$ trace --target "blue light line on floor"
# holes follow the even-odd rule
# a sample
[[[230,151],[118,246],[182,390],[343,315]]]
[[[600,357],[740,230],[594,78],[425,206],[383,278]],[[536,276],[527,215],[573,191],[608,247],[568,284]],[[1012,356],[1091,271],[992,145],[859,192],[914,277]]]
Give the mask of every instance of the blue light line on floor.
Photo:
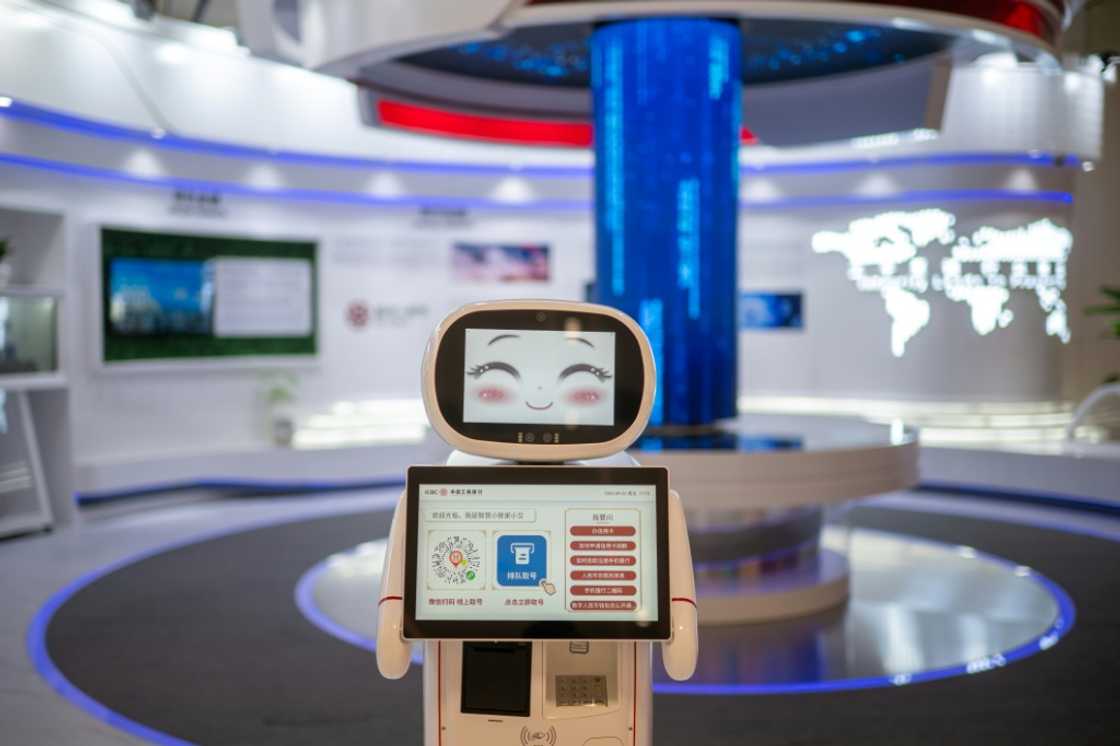
[[[80,505],[92,505],[167,492],[190,490],[238,491],[273,495],[314,492],[331,492],[402,487],[406,483],[400,478],[340,480],[305,480],[301,481],[261,480],[230,478],[212,478],[195,480],[185,480],[147,485],[126,489],[74,493],[75,501]]]
[[[728,696],[804,694],[896,687],[985,672],[999,668],[1051,648],[1072,629],[1076,619],[1076,609],[1072,600],[1062,587],[1044,575],[1033,570],[1026,577],[1044,588],[1053,599],[1058,609],[1055,619],[1045,632],[1011,649],[961,664],[923,671],[886,676],[767,684],[709,684],[694,682],[654,682],[653,691],[658,694]],[[303,602],[297,604],[310,622],[325,632],[366,650],[375,650],[375,642],[328,619],[316,606],[311,592],[314,581],[327,568],[325,561],[316,565],[301,578],[299,585],[304,587]],[[1021,571],[1019,564],[1005,558],[974,549],[976,559],[993,563],[1014,571]],[[954,545],[905,534],[907,540],[919,545],[942,548]],[[414,654],[413,663],[422,663]],[[301,595],[297,585],[297,598]]]
[[[328,635],[370,652],[375,652],[376,648],[375,641],[367,638],[337,623],[319,609],[314,597],[314,589],[320,577],[329,567],[330,558],[318,563],[302,575],[297,583],[294,594],[295,603],[303,616],[316,627]],[[416,644],[412,645],[411,661],[419,666],[423,661],[422,649]]]
[[[241,526],[206,532],[183,539],[163,544],[129,556],[84,574],[53,594],[35,615],[28,627],[26,639],[27,653],[37,672],[59,695],[95,719],[142,740],[161,746],[194,746],[194,744],[136,722],[96,701],[68,680],[51,658],[47,645],[47,631],[54,614],[77,593],[102,578],[114,572],[164,553],[205,542],[255,530],[311,520],[322,516],[315,514],[251,522]]]
[[[542,212],[591,212],[591,200],[544,199],[522,202],[506,202],[487,198],[413,195],[398,197],[385,197],[362,193],[315,189],[254,187],[238,183],[171,177],[143,176],[122,171],[83,164],[63,162],[10,153],[0,152],[0,164],[26,168],[84,178],[110,181],[143,187],[227,194],[252,198],[302,201],[391,208],[428,208]],[[1073,204],[1073,195],[1067,192],[988,189],[962,189],[958,190],[913,190],[884,195],[818,195],[769,200],[741,200],[740,207],[749,210],[776,210],[900,204],[923,204],[936,205],[948,202],[1012,202]]]
[[[1051,507],[1098,513],[1115,517],[1120,516],[1120,502],[1111,502],[1100,499],[1046,492],[1030,492],[1018,490],[983,487],[972,487],[963,484],[923,480],[914,490],[918,492],[935,492],[958,496],[1005,500]]]
[[[115,571],[157,555],[203,542],[263,528],[308,520],[310,516],[296,516],[247,524],[242,526],[205,533],[152,548],[86,573],[52,595],[36,614],[29,625],[26,638],[28,655],[40,676],[59,694],[76,706],[98,720],[148,742],[165,746],[194,746],[190,743],[133,721],[95,701],[71,683],[57,667],[50,657],[46,642],[47,629],[56,611],[79,591]],[[1049,638],[1045,636],[1003,654],[1003,665],[1041,651],[1039,640],[1048,639],[1047,649],[1072,628],[1077,613],[1072,601],[1061,587],[1044,576],[1032,573],[1032,579],[1043,584],[1056,600],[1059,607],[1059,614],[1051,630],[1057,637]],[[689,694],[709,694],[794,693],[859,688],[855,686],[832,689],[793,689],[804,685],[788,685],[785,691],[752,692],[741,688],[731,691],[717,685],[696,685],[689,691],[677,691],[684,684],[655,684],[654,691],[658,693]],[[905,682],[889,678],[849,680],[868,689],[874,680],[881,687],[915,683],[968,673],[958,667],[921,673],[921,680],[913,675]],[[977,555],[1016,567],[1014,562],[977,551]],[[302,595],[306,604],[311,586],[310,579]],[[331,625],[315,625],[330,634]],[[370,645],[358,644],[362,649],[370,650]],[[938,542],[920,539],[931,544],[942,545]]]

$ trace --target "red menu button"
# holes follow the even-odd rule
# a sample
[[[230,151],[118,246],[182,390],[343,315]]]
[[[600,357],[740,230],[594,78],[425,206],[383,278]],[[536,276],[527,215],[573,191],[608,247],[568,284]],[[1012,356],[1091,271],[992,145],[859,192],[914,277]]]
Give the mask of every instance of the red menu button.
[[[633,536],[637,533],[635,527],[631,526],[613,526],[601,525],[581,526],[571,526],[571,534],[575,536]]]
[[[573,541],[569,544],[571,549],[577,551],[632,551],[636,549],[636,543],[633,541],[608,541],[585,540],[581,541]]]
[[[628,570],[575,570],[570,573],[571,580],[598,581],[609,581],[632,580],[636,580],[636,572]]]
[[[571,595],[582,596],[631,596],[636,595],[636,588],[632,586],[590,585],[575,585],[570,588]]]
[[[628,555],[576,555],[571,557],[570,564],[576,566],[598,565],[601,566],[631,566],[636,564],[636,557]]]
[[[571,610],[576,611],[634,611],[637,607],[637,603],[633,601],[605,600],[577,600],[570,603]]]

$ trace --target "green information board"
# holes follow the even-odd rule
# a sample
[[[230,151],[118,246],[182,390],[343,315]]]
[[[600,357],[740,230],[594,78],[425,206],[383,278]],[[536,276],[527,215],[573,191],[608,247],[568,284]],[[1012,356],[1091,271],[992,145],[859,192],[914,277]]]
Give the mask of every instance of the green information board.
[[[317,352],[317,302],[316,243],[307,242],[142,232],[105,228],[101,229],[103,360],[107,363],[135,361],[224,358],[244,356],[314,356]]]

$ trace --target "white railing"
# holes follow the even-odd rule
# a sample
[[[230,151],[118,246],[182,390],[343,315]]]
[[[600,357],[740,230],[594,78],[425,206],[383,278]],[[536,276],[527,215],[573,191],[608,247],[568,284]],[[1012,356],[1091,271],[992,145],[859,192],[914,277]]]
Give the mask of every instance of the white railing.
[[[1104,384],[1094,390],[1076,409],[1066,428],[1066,440],[1074,439],[1076,430],[1086,418],[1092,409],[1098,405],[1103,400],[1114,397],[1120,397],[1120,383]]]

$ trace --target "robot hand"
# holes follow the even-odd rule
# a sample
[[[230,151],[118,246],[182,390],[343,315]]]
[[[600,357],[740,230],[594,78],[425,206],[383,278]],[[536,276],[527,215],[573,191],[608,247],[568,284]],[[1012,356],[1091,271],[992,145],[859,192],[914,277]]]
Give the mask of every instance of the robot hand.
[[[698,614],[695,597],[695,587],[690,548],[683,510],[678,493],[671,490],[669,496],[669,537],[671,638],[662,644],[662,656],[664,667],[671,678],[680,681],[689,679],[695,670],[698,654]]]
[[[404,545],[406,518],[406,496],[402,493],[396,508],[390,531],[389,541],[382,572],[376,645],[376,658],[379,671],[385,678],[398,679],[406,674],[410,664],[411,652],[410,645],[403,637]]]

